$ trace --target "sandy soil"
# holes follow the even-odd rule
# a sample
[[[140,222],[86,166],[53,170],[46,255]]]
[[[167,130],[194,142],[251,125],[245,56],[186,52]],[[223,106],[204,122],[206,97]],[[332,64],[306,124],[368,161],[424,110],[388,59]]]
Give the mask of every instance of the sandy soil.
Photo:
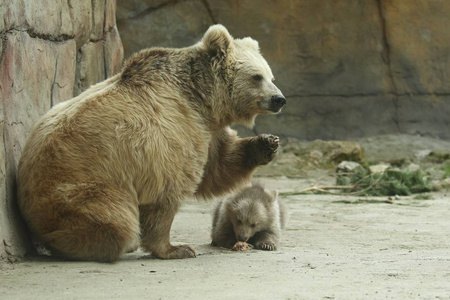
[[[242,253],[209,247],[212,203],[188,201],[176,218],[172,232],[172,242],[177,243],[188,243],[194,246],[199,256],[194,259],[165,261],[150,258],[141,252],[124,255],[122,260],[114,264],[56,261],[45,257],[8,265],[0,265],[0,299],[75,299],[87,298],[104,299],[109,298],[148,299],[225,299],[229,298],[266,299],[366,299],[383,298],[406,299],[450,299],[450,194],[433,192],[431,200],[422,200],[409,197],[389,200],[385,198],[367,198],[321,195],[296,195],[283,197],[290,210],[291,217],[279,251],[269,252],[254,250]],[[282,178],[259,179],[268,186],[280,188],[280,193],[301,189],[308,185],[307,181]]]

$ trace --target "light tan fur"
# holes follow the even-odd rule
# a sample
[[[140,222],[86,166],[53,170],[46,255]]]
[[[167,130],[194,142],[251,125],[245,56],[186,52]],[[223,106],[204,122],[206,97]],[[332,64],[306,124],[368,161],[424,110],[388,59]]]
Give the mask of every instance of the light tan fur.
[[[182,258],[195,256],[195,251],[188,246],[171,246],[170,241],[170,228],[174,217],[183,199],[194,196],[208,198],[226,193],[248,182],[257,166],[270,162],[277,153],[278,139],[270,134],[241,140],[229,126],[235,123],[252,124],[256,115],[277,112],[282,106],[271,106],[270,98],[281,93],[271,81],[273,77],[269,67],[256,48],[254,41],[233,39],[223,26],[217,24],[207,31],[202,41],[191,47],[180,49],[157,48],[144,50],[129,59],[119,74],[90,88],[79,96],[55,106],[36,124],[24,148],[19,165],[18,176],[19,207],[33,235],[56,253],[72,259],[108,261],[117,260],[121,254],[133,247],[140,238],[142,248],[161,258]],[[255,71],[266,77],[257,84],[251,79]]]
[[[283,203],[276,198],[278,194],[276,190],[270,191],[265,190],[260,184],[255,184],[242,190],[226,200],[219,201],[214,212],[212,231],[212,245],[236,250],[240,250],[248,243],[252,245],[257,249],[266,250],[276,250],[279,246],[282,229],[284,229],[287,221],[287,212]]]

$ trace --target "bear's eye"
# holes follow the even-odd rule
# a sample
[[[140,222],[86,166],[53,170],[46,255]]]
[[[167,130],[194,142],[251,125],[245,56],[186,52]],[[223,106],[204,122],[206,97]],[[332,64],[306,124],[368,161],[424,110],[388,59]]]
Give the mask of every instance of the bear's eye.
[[[237,222],[238,224],[242,224],[242,220],[238,219]]]
[[[262,75],[256,74],[258,75],[254,75],[252,76],[253,80],[257,81],[258,82],[262,80],[263,79]]]
[[[256,226],[256,224],[254,223],[250,225],[252,226],[250,227],[255,228]]]

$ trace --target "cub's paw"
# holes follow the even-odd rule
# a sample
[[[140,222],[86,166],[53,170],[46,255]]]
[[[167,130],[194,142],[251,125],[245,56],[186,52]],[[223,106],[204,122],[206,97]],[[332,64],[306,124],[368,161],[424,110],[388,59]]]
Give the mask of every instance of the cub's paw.
[[[270,162],[277,156],[279,147],[279,137],[277,136],[272,135],[268,134],[260,134],[257,138],[257,151],[259,158],[259,164],[262,165],[268,164]]]
[[[187,245],[180,245],[178,246],[171,246],[168,251],[167,251],[163,253],[153,253],[152,251],[152,255],[158,258],[165,259],[177,259],[190,258],[194,258],[196,257],[196,253],[194,249]]]
[[[234,251],[245,251],[253,249],[251,248],[253,247],[249,244],[245,242],[237,242],[231,249]]]
[[[277,248],[276,244],[272,242],[258,242],[257,244],[256,242],[255,248],[257,249],[269,251],[275,251]]]

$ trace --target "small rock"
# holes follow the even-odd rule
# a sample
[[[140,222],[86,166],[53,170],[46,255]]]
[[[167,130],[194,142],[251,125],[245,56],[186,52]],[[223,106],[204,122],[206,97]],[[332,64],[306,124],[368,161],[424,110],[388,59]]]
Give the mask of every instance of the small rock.
[[[419,170],[420,170],[420,166],[414,163],[409,164],[406,168],[406,170],[413,172]]]
[[[390,164],[378,164],[376,165],[370,166],[369,168],[372,174],[373,173],[382,173],[387,170],[390,166]]]
[[[432,152],[432,151],[428,149],[426,150],[421,150],[414,153],[415,157],[419,159],[423,159],[430,155]]]
[[[363,169],[362,165],[356,162],[350,161],[342,161],[337,167],[336,173],[348,173],[353,172],[359,169]]]

